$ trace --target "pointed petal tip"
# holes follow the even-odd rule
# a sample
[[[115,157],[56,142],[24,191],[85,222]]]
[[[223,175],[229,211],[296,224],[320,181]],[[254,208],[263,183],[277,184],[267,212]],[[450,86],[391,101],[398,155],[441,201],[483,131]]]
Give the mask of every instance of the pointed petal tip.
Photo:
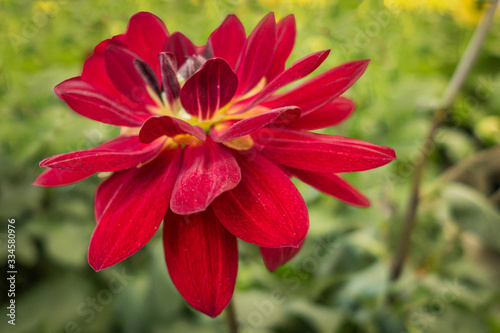
[[[92,269],[96,272],[98,272],[108,267],[109,266],[104,267],[102,264],[102,262],[99,263],[92,261],[89,259],[89,264]]]
[[[363,203],[358,206],[360,208],[369,208],[371,205],[371,203],[367,198],[366,202]]]
[[[366,69],[370,63],[371,61],[371,59],[362,59],[357,62],[361,63],[363,68]]]
[[[268,22],[266,21],[273,22],[274,27],[276,30],[276,20],[275,15],[273,11],[271,11],[263,18],[259,24],[263,22]]]
[[[225,309],[229,303],[223,307],[219,308],[199,309],[195,309],[210,317],[214,319],[220,315]]]
[[[36,179],[32,182],[32,186],[43,187],[51,187],[49,186],[48,186],[42,183],[39,179],[38,177],[37,179]]]
[[[107,254],[104,254],[104,256],[97,255],[96,253],[91,253],[89,248],[88,258],[88,262],[92,269],[96,272],[98,272],[110,267],[126,259],[132,255],[130,255],[124,258],[114,258],[110,256],[107,256]]]
[[[396,153],[394,149],[390,148],[389,149],[390,154],[393,159],[393,160],[397,159]]]
[[[281,266],[285,264],[294,258],[299,252],[304,242],[303,240],[297,247],[268,248],[263,247],[259,247],[260,252],[265,265],[268,270],[272,273],[278,269]]]
[[[277,269],[280,266],[270,265],[265,263],[265,266],[267,270],[271,273],[274,273]]]
[[[32,185],[36,186],[45,187],[54,187],[68,185],[75,183],[89,177],[94,174],[94,172],[80,171],[72,171],[56,169],[48,168],[41,173],[35,180]]]

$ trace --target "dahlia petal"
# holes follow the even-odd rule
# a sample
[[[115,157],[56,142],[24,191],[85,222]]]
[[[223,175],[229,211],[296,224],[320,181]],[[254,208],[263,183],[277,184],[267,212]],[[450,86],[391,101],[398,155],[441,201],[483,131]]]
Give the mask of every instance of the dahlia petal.
[[[309,226],[308,212],[304,201],[297,189],[284,172],[271,162],[259,154],[254,152],[256,154],[246,157],[239,154],[235,155],[241,170],[242,178],[238,186],[232,190],[224,193],[214,200],[211,206],[216,216],[229,232],[244,241],[266,247],[282,247],[287,246],[298,247],[305,237]]]
[[[149,143],[164,135],[171,137],[181,134],[190,134],[203,141],[206,140],[206,135],[202,128],[190,124],[181,119],[163,115],[154,116],[145,121],[139,133],[139,140],[144,143]]]
[[[102,55],[104,54],[107,47],[113,42],[111,38],[102,41],[98,44],[96,46],[94,49],[94,55]]]
[[[183,151],[183,159],[179,175],[173,189],[170,206],[173,212],[183,215],[193,214],[205,210],[217,196],[224,192],[232,189],[237,186],[241,179],[241,172],[235,158],[227,148],[222,145],[215,143],[210,138],[204,144],[196,146],[186,146]]]
[[[52,156],[40,162],[40,166],[68,170],[76,170],[92,172],[106,172],[117,171],[126,169],[136,167],[146,162],[158,154],[162,147],[164,142],[163,140],[158,140],[150,144],[145,144],[139,141],[138,136],[119,136],[111,140],[94,148],[85,150]]]
[[[395,153],[393,149],[350,138],[291,130],[278,131],[267,128],[257,132],[252,136],[257,150],[273,162],[297,169],[319,172],[337,173],[363,171],[382,166],[395,159]]]
[[[355,104],[350,99],[343,97],[339,97],[331,102],[321,107],[309,112],[301,114],[300,118],[292,122],[287,123],[286,128],[293,129],[314,130],[334,126],[346,120],[355,110]]]
[[[105,62],[107,73],[113,84],[121,93],[134,102],[140,104],[144,104],[155,105],[146,88],[147,84],[136,70],[134,63],[134,59],[140,59],[139,56],[124,48],[113,44],[106,49],[105,56]]]
[[[268,107],[273,108],[289,105],[294,105],[298,106],[305,112],[309,112],[314,110],[327,104],[342,94],[358,80],[364,72],[369,64],[369,60],[360,60],[350,62],[334,68],[305,82],[297,87],[283,94],[272,96],[262,104]]]
[[[225,131],[221,133],[214,130],[210,132],[213,140],[217,142],[223,142],[230,141],[251,133],[277,120],[292,121],[300,117],[301,109],[294,106],[289,106],[268,111],[264,113],[238,121],[231,126]]]
[[[125,105],[120,103],[113,98],[102,94],[97,91],[89,84],[77,77],[65,81],[59,84],[55,88],[56,94],[67,103],[69,107],[79,114],[88,118],[105,123],[120,126],[136,127],[141,125],[147,119],[147,115],[135,112]]]
[[[174,54],[179,69],[184,63],[188,57],[195,55],[197,51],[195,46],[186,36],[179,32],[174,32],[167,40],[164,46],[164,51],[170,53]]]
[[[235,69],[236,64],[246,39],[246,35],[244,27],[240,20],[234,15],[228,15],[222,24],[209,36],[207,45],[210,45],[214,57],[222,58],[230,65],[232,69]]]
[[[166,215],[163,230],[163,239],[166,264],[172,281],[180,293],[189,304],[197,310],[213,318],[217,317],[229,303],[233,295],[238,267],[238,251],[236,238],[226,230],[216,218],[210,208],[204,212],[192,215],[176,215],[169,210]]]
[[[136,70],[140,75],[143,79],[146,84],[155,92],[159,99],[160,97],[161,99],[161,95],[159,82],[155,72],[154,71],[148,63],[139,59],[134,59],[133,62],[134,66]]]
[[[188,79],[181,90],[180,96],[181,102],[187,112],[202,119],[210,119],[216,111],[224,106],[231,100],[234,95],[238,85],[238,78],[226,61],[220,58],[213,58],[206,61],[199,70]]]
[[[238,89],[236,95],[243,95],[254,87],[265,75],[271,63],[276,45],[276,24],[274,14],[271,12],[262,19],[246,40],[236,66],[236,71],[239,81]]]
[[[248,105],[237,113],[242,113],[251,109],[273,94],[274,92],[288,84],[304,77],[314,71],[327,57],[330,51],[328,50],[316,52],[299,60],[293,64],[285,71],[278,75],[275,79],[265,86],[262,90]],[[295,104],[287,104],[291,106]]]
[[[350,184],[338,175],[331,173],[318,173],[302,170],[288,168],[291,174],[307,184],[325,193],[351,205],[359,207],[370,207],[370,202],[366,197]]]
[[[125,35],[127,48],[129,49],[146,61],[159,76],[160,70],[157,55],[162,51],[169,34],[168,30],[163,21],[153,14],[146,12],[139,12],[131,17]]]
[[[297,247],[289,247],[273,248],[259,247],[264,263],[266,267],[270,272],[274,272],[277,268],[286,263],[296,256],[296,255],[300,250],[302,246],[303,242]]]
[[[284,71],[286,62],[293,48],[295,42],[296,32],[296,24],[295,20],[294,15],[289,15],[282,19],[277,25],[277,34],[276,49],[270,66],[266,74],[266,78],[269,83],[282,72]]]
[[[108,75],[105,63],[104,50],[100,54],[95,53],[85,61],[82,72],[81,80],[91,85],[97,91],[107,96],[111,97],[115,100],[125,105],[136,113],[140,113],[149,114],[150,112],[146,109],[144,105],[133,102],[119,91],[114,85]]]
[[[94,210],[96,220],[97,224],[101,219],[108,206],[112,201],[115,196],[119,194],[128,183],[124,180],[126,176],[114,176],[120,174],[124,174],[129,170],[125,170],[114,173],[109,177],[102,181],[98,186],[95,193]]]
[[[81,79],[86,82],[93,86],[96,90],[101,91],[113,96],[117,97],[122,95],[116,88],[111,81],[108,75],[107,75],[105,63],[104,54],[95,54],[87,59],[84,64],[82,72]]]
[[[93,172],[84,171],[62,170],[49,168],[45,170],[40,174],[34,182],[33,185],[37,186],[46,187],[51,187],[67,185],[74,183],[89,177],[95,173]]]
[[[158,55],[160,60],[161,72],[163,89],[166,95],[168,102],[172,105],[176,99],[180,96],[180,85],[177,78],[176,74],[176,70],[175,57],[170,53],[162,52]]]
[[[180,148],[173,150],[165,150],[152,162],[142,167],[117,172],[100,185],[101,193],[106,193],[108,202],[100,201],[101,209],[100,218],[91,238],[88,256],[89,263],[94,270],[98,271],[120,262],[135,253],[149,241],[158,228],[167,210],[171,192],[179,168],[181,157]],[[114,188],[102,190],[108,186],[112,186]],[[102,199],[96,197],[96,202]]]

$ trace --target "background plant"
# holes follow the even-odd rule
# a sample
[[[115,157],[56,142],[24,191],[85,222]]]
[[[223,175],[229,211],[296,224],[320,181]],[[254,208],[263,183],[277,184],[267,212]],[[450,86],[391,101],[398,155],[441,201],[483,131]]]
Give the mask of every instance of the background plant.
[[[310,208],[311,229],[303,250],[294,260],[271,276],[263,267],[257,248],[240,242],[240,264],[234,303],[243,332],[500,332],[499,255],[500,218],[499,214],[500,106],[500,28],[498,21],[493,25],[478,60],[437,136],[423,182],[422,199],[406,269],[397,284],[388,283],[391,260],[397,243],[408,196],[411,176],[421,152],[421,143],[432,120],[431,111],[436,106],[475,28],[439,11],[415,11],[374,0],[356,1],[320,1],[308,7],[299,1],[231,0],[209,1],[77,1],[49,0],[45,1],[0,1],[1,56],[0,61],[0,216],[3,222],[12,217],[17,220],[18,320],[15,328],[0,321],[1,332],[211,332],[224,330],[224,318],[208,319],[187,307],[167,278],[159,234],[142,251],[114,268],[97,274],[86,264],[87,243],[93,229],[93,192],[99,180],[93,177],[79,184],[57,189],[43,189],[30,186],[40,171],[36,163],[48,155],[93,147],[116,135],[110,125],[98,125],[71,112],[53,93],[53,87],[66,78],[78,74],[93,45],[103,39],[123,31],[130,16],[140,10],[151,11],[163,19],[171,29],[178,29],[200,45],[229,12],[238,14],[249,30],[271,9],[280,18],[294,12],[298,26],[297,44],[289,62],[320,49],[331,48],[332,52],[318,72],[350,60],[372,58],[371,64],[362,79],[348,93],[357,103],[357,110],[347,122],[325,132],[362,139],[395,148],[399,160],[379,169],[347,177],[373,201],[370,209],[356,209],[298,184]],[[6,226],[0,244],[6,249]],[[386,302],[388,293],[394,296],[392,302]]]

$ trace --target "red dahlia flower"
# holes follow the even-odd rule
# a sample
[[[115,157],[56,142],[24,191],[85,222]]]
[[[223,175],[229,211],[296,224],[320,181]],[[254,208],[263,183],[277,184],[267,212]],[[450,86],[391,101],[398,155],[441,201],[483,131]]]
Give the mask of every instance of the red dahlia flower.
[[[284,93],[276,93],[280,88],[309,74],[325,60],[329,51],[320,51],[301,59],[285,70],[285,63],[293,47],[296,32],[294,17],[288,16],[276,24],[273,13],[268,14],[247,38],[243,25],[236,16],[230,15],[210,36],[205,46],[196,46],[180,32],[170,34],[162,21],[152,14],[142,12],[131,18],[126,32],[98,44],[92,56],[86,60],[81,76],[69,79],[56,86],[55,91],[74,111],[91,119],[121,127],[121,135],[95,148],[51,157],[42,161],[39,166],[48,167],[34,183],[41,186],[56,186],[74,183],[100,171],[113,173],[97,187],[95,202],[96,227],[90,242],[88,258],[90,265],[97,271],[115,264],[134,254],[148,242],[164,220],[163,235],[166,263],[173,282],[187,302],[203,313],[215,317],[226,307],[232,297],[238,266],[237,238],[258,245],[267,268],[272,271],[296,255],[309,227],[307,206],[289,177],[293,176],[322,191],[355,206],[369,206],[368,200],[337,174],[372,169],[386,164],[396,158],[393,149],[354,139],[313,133],[307,131],[332,126],[346,119],[354,110],[354,103],[341,95],[365,72],[368,60],[353,61],[332,69]]]

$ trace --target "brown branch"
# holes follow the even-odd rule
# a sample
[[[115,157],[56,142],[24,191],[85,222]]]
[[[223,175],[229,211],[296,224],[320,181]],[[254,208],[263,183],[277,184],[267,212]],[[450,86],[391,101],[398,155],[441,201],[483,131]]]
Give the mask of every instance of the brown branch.
[[[400,276],[410,247],[411,235],[415,225],[417,212],[420,198],[420,191],[421,183],[426,163],[435,143],[435,135],[438,128],[442,125],[477,57],[489,29],[492,24],[495,11],[500,0],[493,0],[484,13],[482,18],[475,31],[451,79],[443,96],[441,107],[434,112],[434,118],[428,133],[422,145],[422,154],[420,159],[414,170],[410,195],[404,222],[403,228],[401,232],[390,275],[390,281],[396,281]]]
[[[233,301],[231,301],[228,305],[225,310],[225,313],[227,328],[228,333],[239,333],[238,324],[236,317]]]

